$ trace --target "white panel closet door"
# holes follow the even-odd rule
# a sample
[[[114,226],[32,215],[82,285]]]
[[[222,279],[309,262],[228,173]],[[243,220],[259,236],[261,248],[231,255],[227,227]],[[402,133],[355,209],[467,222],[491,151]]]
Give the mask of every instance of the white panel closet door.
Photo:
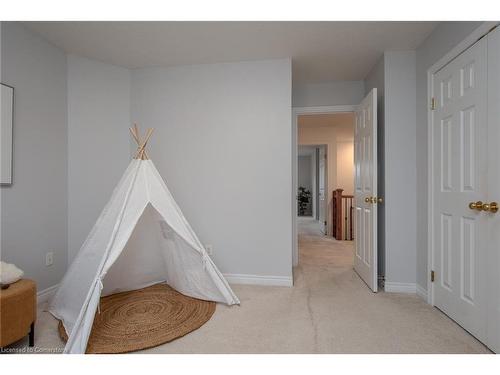
[[[377,91],[375,87],[363,100],[356,111],[354,146],[355,180],[354,199],[354,237],[355,245],[354,268],[358,275],[362,278],[372,291],[377,292]]]
[[[487,315],[486,272],[490,213],[470,208],[469,203],[480,201],[486,203],[488,196],[488,178],[487,83],[487,43],[484,37],[433,75],[433,97],[435,101],[435,108],[432,112],[432,121],[433,143],[432,147],[433,183],[433,200],[432,205],[434,264],[435,277],[434,286],[434,304],[480,340],[486,342]]]
[[[500,168],[498,162],[500,159],[500,151],[498,146],[500,142],[500,31],[498,27],[487,36],[488,50],[488,155],[489,162],[488,179],[488,188],[489,192],[488,201],[500,201]],[[489,228],[490,232],[488,240],[489,249],[488,264],[489,268],[487,273],[489,277],[488,283],[488,313],[487,344],[495,353],[500,353],[500,245],[500,212],[493,215],[489,215]]]

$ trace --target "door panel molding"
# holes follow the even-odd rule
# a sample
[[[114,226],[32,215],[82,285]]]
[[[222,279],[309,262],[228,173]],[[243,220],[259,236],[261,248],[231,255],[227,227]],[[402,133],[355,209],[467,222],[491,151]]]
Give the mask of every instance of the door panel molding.
[[[432,209],[434,204],[433,193],[433,166],[432,162],[434,157],[433,152],[434,145],[433,140],[433,130],[431,101],[433,97],[433,84],[434,86],[433,76],[442,68],[453,60],[496,26],[500,24],[496,21],[489,21],[483,23],[466,38],[458,44],[431,66],[427,71],[427,128],[428,152],[427,156],[428,184],[427,188],[428,192],[427,207],[428,205],[427,214],[428,225],[427,232],[427,250],[428,254],[427,261],[427,279],[426,299],[427,303],[434,305],[434,290],[433,285],[430,281],[431,272],[434,268],[433,257],[433,238],[432,234],[434,229],[434,222],[432,216]]]
[[[377,188],[377,91],[375,87],[363,100],[355,113],[354,161],[355,167],[354,206],[356,213],[354,227],[355,254],[354,261],[354,268],[356,272],[372,291],[377,292],[378,286],[377,241],[377,197],[378,193]]]
[[[500,31],[491,29],[499,22],[485,22],[472,34],[427,71],[428,93],[428,256],[427,303],[436,306],[437,298],[454,314],[452,318],[477,337],[492,350],[500,352],[500,292],[497,286],[500,282],[498,271],[500,267],[500,252],[491,244],[500,243],[500,216],[471,210],[456,211],[450,203],[460,195],[471,200],[500,201],[500,173],[496,161],[500,156],[498,145],[500,141],[500,109],[498,105],[500,98]],[[452,226],[445,236],[443,221],[446,203],[454,213],[448,224]],[[451,259],[446,259],[444,248],[450,243],[450,232],[452,237],[454,253]],[[454,291],[453,298],[436,292],[443,287]],[[495,54],[490,53],[489,41],[495,33],[496,49]],[[452,120],[452,134],[442,129],[447,127],[446,116]],[[451,151],[446,147],[445,136],[456,146]],[[446,264],[453,265],[455,272],[448,276]],[[438,273],[433,284],[430,277],[432,269]],[[431,108],[433,96],[436,100],[436,111]],[[471,104],[467,98],[471,95],[477,95]],[[496,66],[494,72],[489,71],[493,61]],[[447,71],[456,77],[447,77]],[[436,251],[440,251],[440,257],[436,258]],[[433,116],[440,113],[435,122]],[[449,160],[456,166],[451,168]],[[460,202],[460,208],[466,202]]]

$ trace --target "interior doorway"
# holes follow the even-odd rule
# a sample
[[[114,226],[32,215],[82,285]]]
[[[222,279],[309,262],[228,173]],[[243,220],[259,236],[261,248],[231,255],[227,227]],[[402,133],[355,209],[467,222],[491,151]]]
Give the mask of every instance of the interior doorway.
[[[377,280],[378,276],[377,258],[378,254],[377,238],[378,234],[378,212],[377,205],[384,200],[377,196],[378,192],[377,103],[377,89],[373,87],[358,105],[351,106],[294,108],[292,115],[292,185],[294,190],[298,192],[298,146],[326,144],[327,175],[326,180],[326,238],[334,237],[338,241],[345,231],[337,229],[349,227],[355,250],[351,257],[354,270],[372,291],[377,292],[378,288]],[[299,265],[299,254],[300,232],[297,207],[297,195],[292,200],[292,256],[293,266]],[[344,198],[351,206],[343,207]],[[340,154],[342,149],[345,154],[344,158]],[[343,164],[339,165],[340,160],[344,160]],[[344,144],[350,147],[340,147]],[[346,194],[351,190],[353,194]]]
[[[335,229],[335,225],[346,225],[352,229],[352,200],[354,185],[354,131],[355,115],[353,111],[333,112],[329,113],[305,113],[296,115],[297,143],[297,178],[296,182],[297,196],[297,235],[308,238],[301,244],[307,243],[309,247],[315,240],[324,245],[317,248],[319,256],[324,257],[329,254],[337,257],[340,253],[329,251],[336,241],[352,240],[352,237],[339,237]],[[342,203],[344,208],[338,212],[343,218],[335,222],[335,191],[342,191],[338,203]],[[352,241],[348,241],[342,248],[346,254],[343,258],[350,258],[352,263]],[[303,257],[299,256],[300,239],[297,250],[297,265]],[[308,256],[315,256],[316,252],[308,251]],[[320,255],[320,248],[324,250]],[[329,244],[323,243],[326,239]]]
[[[310,225],[317,227],[318,231],[326,236],[326,224],[327,200],[324,193],[328,191],[327,180],[327,145],[298,145],[298,174],[297,209],[299,218],[310,218]]]

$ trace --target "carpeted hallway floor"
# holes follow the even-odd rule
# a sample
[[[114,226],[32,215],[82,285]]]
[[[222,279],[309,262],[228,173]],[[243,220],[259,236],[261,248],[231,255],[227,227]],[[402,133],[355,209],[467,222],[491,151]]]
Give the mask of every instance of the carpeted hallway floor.
[[[489,353],[488,349],[438,310],[430,306],[414,295],[397,294],[380,292],[376,294],[372,293],[352,270],[352,243],[338,241],[321,235],[318,227],[310,218],[301,218],[299,231],[300,263],[294,271],[295,287],[270,287],[234,285],[234,289],[241,300],[241,306],[229,308],[219,304],[212,319],[198,330],[174,341],[139,353]],[[36,347],[41,348],[62,348],[63,344],[58,338],[56,321],[47,313],[39,311],[37,326]],[[14,346],[23,346],[27,343],[23,341]]]

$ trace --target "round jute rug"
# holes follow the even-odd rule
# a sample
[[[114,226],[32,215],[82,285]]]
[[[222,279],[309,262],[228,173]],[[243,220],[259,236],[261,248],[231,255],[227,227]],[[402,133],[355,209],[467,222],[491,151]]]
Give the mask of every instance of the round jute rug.
[[[171,341],[197,329],[209,320],[215,311],[216,303],[185,296],[165,284],[157,284],[143,289],[115,294],[101,298],[100,305],[100,312],[96,313],[90,337],[87,346],[86,353],[124,353],[153,347]],[[59,333],[62,339],[67,341],[67,336],[63,324],[59,321]]]

